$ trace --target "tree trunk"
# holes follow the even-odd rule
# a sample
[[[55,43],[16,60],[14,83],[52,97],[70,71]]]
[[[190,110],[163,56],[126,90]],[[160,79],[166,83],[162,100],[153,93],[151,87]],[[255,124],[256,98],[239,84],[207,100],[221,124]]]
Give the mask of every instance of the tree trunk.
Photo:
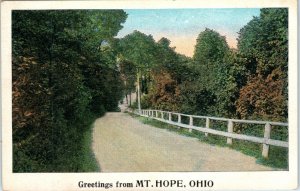
[[[139,76],[139,72],[138,70],[137,77],[137,88],[138,92],[137,90],[138,97],[137,95],[138,99],[138,109],[140,113],[141,110],[141,104],[140,89],[140,81]]]

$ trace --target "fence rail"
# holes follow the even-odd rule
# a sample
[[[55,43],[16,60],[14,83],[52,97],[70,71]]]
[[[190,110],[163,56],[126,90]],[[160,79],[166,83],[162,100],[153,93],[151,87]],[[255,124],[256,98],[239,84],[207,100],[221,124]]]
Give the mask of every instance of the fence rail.
[[[286,141],[275,140],[270,138],[272,126],[279,126],[288,127],[288,123],[265,121],[244,120],[236,119],[231,119],[214,117],[204,116],[200,116],[184,114],[180,113],[149,109],[147,110],[135,110],[134,113],[138,115],[151,118],[173,125],[180,127],[189,129],[190,133],[193,130],[199,131],[205,133],[205,137],[211,134],[227,137],[227,144],[232,144],[232,139],[236,139],[248,141],[263,144],[262,155],[264,158],[268,158],[269,148],[270,145],[288,148],[289,146],[288,142]],[[238,124],[236,123],[257,124],[264,125],[264,137],[258,137],[247,135],[242,134],[238,134],[233,131],[234,124]],[[211,120],[227,122],[227,132],[213,129],[210,128],[210,122]],[[201,119],[205,119],[205,127],[195,126],[194,122],[193,122],[195,118]],[[189,118],[189,124],[182,123],[182,116]],[[172,121],[172,115],[177,115],[177,121]]]

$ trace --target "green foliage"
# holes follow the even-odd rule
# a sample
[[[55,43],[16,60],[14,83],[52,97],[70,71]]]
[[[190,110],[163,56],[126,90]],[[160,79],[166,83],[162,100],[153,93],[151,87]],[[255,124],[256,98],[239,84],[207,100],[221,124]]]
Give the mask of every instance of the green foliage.
[[[261,9],[261,14],[249,22],[245,27],[240,30],[238,42],[239,54],[240,59],[239,62],[246,69],[244,73],[249,75],[246,83],[244,83],[240,89],[239,98],[236,103],[237,110],[239,115],[244,118],[265,119],[271,120],[286,121],[287,119],[287,109],[288,93],[287,89],[288,85],[287,79],[288,59],[288,10],[285,8],[269,8],[267,9]]]
[[[175,48],[170,46],[170,40],[166,38],[162,38],[156,43],[157,48],[157,52],[155,56],[156,60],[155,65],[151,69],[151,75],[148,95],[149,99],[148,100],[150,105],[154,108],[165,110],[178,111],[180,108],[180,90],[179,86],[184,80],[188,75],[188,71],[186,71],[186,65],[189,60],[190,59],[175,52]]]
[[[245,27],[241,29],[239,33],[238,46],[239,51],[244,54],[249,55],[253,55],[256,59],[257,71],[263,74],[270,74],[272,70],[273,70],[279,67],[284,71],[287,72],[288,50],[288,8],[269,8],[267,9],[261,9],[261,13],[260,16],[255,18],[248,23]]]
[[[285,100],[283,93],[283,79],[280,77],[282,73],[279,69],[273,70],[272,74],[268,75],[268,76],[265,80],[260,74],[254,77],[249,79],[248,83],[243,87],[241,88],[240,92],[240,96],[236,103],[238,107],[237,110],[243,118],[249,118],[269,120],[273,120],[284,121],[286,120],[285,115],[286,110],[285,105],[286,98]]]
[[[271,146],[269,152],[269,158],[267,159],[263,158],[261,154],[262,146],[259,144],[252,143],[247,141],[235,140],[234,139],[232,147],[230,148],[240,151],[245,154],[251,156],[255,157],[257,160],[255,161],[259,164],[265,165],[279,170],[280,169],[287,170],[288,168],[288,149],[286,148]]]
[[[267,120],[286,121],[287,117],[287,72],[288,48],[287,50],[288,14],[287,9],[283,8],[272,8],[268,9],[261,9],[261,13],[259,17],[255,17],[244,27],[239,31],[238,50],[229,49],[225,38],[215,31],[210,29],[206,29],[199,34],[192,60],[187,59],[183,60],[174,50],[170,45],[170,41],[166,38],[160,39],[156,45],[158,51],[156,59],[152,56],[147,58],[156,61],[155,67],[151,67],[151,83],[149,83],[149,95],[147,99],[150,103],[149,107],[166,110],[179,111],[184,113],[235,118],[260,119]]]
[[[240,118],[260,120],[287,121],[288,85],[287,79],[288,55],[288,10],[284,8],[261,9],[260,17],[255,17],[244,27],[239,31],[238,50],[229,49],[224,36],[213,30],[207,29],[199,34],[192,60],[187,59],[184,61],[180,60],[180,55],[175,53],[168,39],[163,38],[156,43],[159,51],[156,67],[151,69],[153,82],[146,100],[148,102],[147,107],[196,115],[217,116],[231,118]],[[288,149],[273,147],[269,160],[261,159],[261,147],[244,141],[238,141],[233,147],[245,153],[258,158],[260,163],[281,168],[287,168],[287,157]],[[263,137],[263,127],[256,125],[235,125],[235,132],[259,137]],[[271,137],[278,140],[288,140],[288,128],[272,128]],[[218,123],[211,121],[212,128],[224,131],[228,130],[226,124]],[[208,138],[211,143],[223,144],[219,137],[209,136],[215,139]],[[188,119],[182,118],[182,123],[188,123]]]
[[[225,38],[215,31],[210,29],[207,29],[200,33],[198,37],[192,62],[188,66],[187,70],[190,75],[180,86],[182,108],[181,109],[182,112],[202,115],[230,116],[236,111],[232,103],[232,99],[234,99],[234,93],[236,90],[236,84],[235,80],[232,76],[234,66],[230,62],[234,56],[234,52],[230,51],[225,39]]]
[[[120,55],[121,62],[131,63],[134,67],[130,67],[130,71],[125,72],[123,69],[123,79],[128,79],[129,84],[125,86],[127,90],[125,94],[127,99],[127,95],[131,93],[127,91],[132,89],[130,84],[134,83],[131,81],[134,75],[131,73],[135,72],[136,74],[135,76],[137,79],[136,83],[140,88],[141,93],[148,93],[148,85],[150,82],[150,69],[155,63],[155,56],[157,52],[156,45],[155,41],[151,35],[147,35],[136,30],[132,33],[127,35],[113,44],[116,46],[118,51]],[[131,95],[130,98],[131,100]]]
[[[121,76],[121,78],[124,84],[124,93],[126,97],[127,105],[128,103],[131,107],[131,93],[134,92],[135,88],[136,74],[137,69],[135,65],[131,62],[125,60],[121,58],[119,58],[119,64]],[[129,97],[129,101],[128,99]]]
[[[150,90],[148,98],[148,101],[151,106],[158,109],[174,111],[178,110],[179,105],[178,104],[178,84],[175,79],[173,79],[171,75],[166,71],[160,71],[158,72],[153,72],[152,79],[153,77],[153,83]]]
[[[91,134],[89,127],[96,116],[102,116],[104,112],[117,110],[118,102],[121,98],[123,86],[116,62],[116,52],[109,46],[126,18],[125,12],[121,10],[108,10],[102,11],[84,10],[76,11],[72,10],[46,11],[12,11],[12,57],[13,99],[13,172],[70,172],[87,171],[95,169],[95,161],[87,161],[88,166],[82,165],[82,161],[86,161],[85,157],[90,151],[89,133]]]
[[[228,45],[227,45],[225,37],[220,35],[219,33],[213,30],[209,29],[206,28],[205,31],[201,32],[198,37],[193,58],[196,63],[197,64],[204,65],[209,68],[209,64],[213,64],[218,61],[223,61],[223,59],[229,49]]]
[[[137,68],[141,69],[144,73],[145,72],[155,63],[155,57],[156,49],[155,42],[152,36],[151,35],[147,35],[138,31],[134,31],[133,33],[129,34],[122,38],[119,42],[119,48],[120,52],[124,57],[127,60],[135,64]]]
[[[181,71],[185,71],[183,65],[186,61],[188,59],[181,55],[178,55],[170,46],[170,42],[167,38],[163,38],[156,42],[154,40],[152,36],[148,36],[138,31],[134,31],[134,32],[126,36],[120,40],[118,45],[122,59],[133,64],[135,67],[137,72],[136,77],[140,78],[141,86],[141,92],[147,96],[147,103],[143,102],[143,104],[154,107],[176,110],[177,106],[171,106],[177,102],[175,86],[182,80]],[[124,79],[134,75],[128,73]],[[133,71],[132,67],[131,71]]]

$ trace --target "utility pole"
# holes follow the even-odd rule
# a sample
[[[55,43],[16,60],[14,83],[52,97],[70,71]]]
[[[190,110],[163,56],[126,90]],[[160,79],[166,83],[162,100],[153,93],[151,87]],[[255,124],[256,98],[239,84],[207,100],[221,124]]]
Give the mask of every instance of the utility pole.
[[[138,110],[140,114],[141,111],[141,106],[140,93],[140,89],[139,74],[139,69],[137,69],[137,88],[138,96],[137,94],[138,98]]]

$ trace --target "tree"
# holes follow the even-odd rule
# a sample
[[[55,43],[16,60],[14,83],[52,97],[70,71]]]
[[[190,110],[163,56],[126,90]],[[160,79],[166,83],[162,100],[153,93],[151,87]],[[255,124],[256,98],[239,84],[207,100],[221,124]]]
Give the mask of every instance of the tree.
[[[283,89],[282,71],[280,69],[276,69],[269,75],[265,78],[259,74],[249,78],[248,82],[240,91],[240,97],[237,101],[237,106],[238,106],[237,110],[242,118],[252,118],[257,119],[272,120],[285,121],[285,99],[282,93]]]
[[[134,64],[131,62],[121,59],[120,59],[119,63],[120,67],[120,71],[122,75],[122,79],[124,83],[125,88],[124,86],[125,95],[127,103],[128,105],[128,95],[129,97],[129,105],[131,106],[132,101],[131,100],[131,94],[135,89],[136,72],[136,68]]]
[[[12,65],[13,91],[13,148],[14,172],[51,171],[80,171],[80,164],[73,165],[65,161],[77,158],[80,154],[83,135],[95,115],[100,116],[107,110],[114,110],[121,96],[122,90],[120,76],[116,64],[116,55],[112,49],[103,49],[103,43],[112,41],[117,32],[122,28],[121,24],[126,20],[126,13],[121,10],[94,11],[86,10],[75,11],[67,10],[60,11],[12,11],[12,49],[13,61]]]
[[[229,102],[227,99],[226,91],[234,89],[234,83],[227,83],[230,78],[231,72],[231,63],[226,63],[229,59],[230,55],[230,51],[225,38],[215,31],[210,29],[206,29],[198,35],[197,42],[195,46],[195,51],[193,56],[193,60],[189,65],[189,70],[192,73],[188,80],[181,86],[183,109],[186,112],[204,115],[229,115],[227,110]]]
[[[164,110],[179,111],[180,106],[179,99],[180,93],[179,86],[183,79],[186,74],[185,66],[188,61],[188,58],[175,52],[175,47],[170,47],[170,40],[164,37],[156,43],[156,52],[154,60],[155,60],[155,65],[151,69],[151,83],[148,84],[149,93],[145,100],[148,106],[154,108],[162,109]]]
[[[241,117],[248,117],[261,119],[286,120],[287,118],[288,83],[287,79],[288,59],[288,10],[285,8],[269,8],[267,9],[261,9],[260,16],[252,19],[245,27],[240,30],[239,34],[238,45],[241,64],[245,66],[247,75],[249,75],[247,83],[241,88],[239,100],[236,102],[236,106]],[[253,88],[259,88],[252,92]]]
[[[268,9],[261,9],[260,16],[252,19],[246,26],[241,29],[239,33],[238,44],[238,48],[240,52],[246,55],[252,55],[256,58],[257,62],[257,71],[266,76],[272,72],[276,68],[280,67],[282,71],[287,72],[288,50],[288,10],[285,8],[270,8]]]
[[[155,61],[156,47],[155,42],[152,36],[150,35],[148,36],[138,31],[134,31],[133,33],[127,35],[121,39],[120,38],[119,44],[119,48],[120,52],[125,59],[135,64],[135,68],[137,69],[136,74],[137,72],[137,93],[140,93],[139,89],[143,90],[143,93],[148,92],[147,85],[142,86],[142,88],[140,88],[140,80],[143,76],[145,80],[144,80],[142,84],[144,84],[148,82],[147,80],[147,76],[149,76],[150,68],[154,65]],[[140,95],[137,96],[139,108],[140,110]]]
[[[196,64],[203,65],[213,64],[218,61],[223,61],[223,59],[229,50],[225,37],[220,35],[219,33],[213,30],[206,28],[205,30],[198,35],[197,42],[195,46],[195,51],[193,56],[194,62],[195,60]]]

